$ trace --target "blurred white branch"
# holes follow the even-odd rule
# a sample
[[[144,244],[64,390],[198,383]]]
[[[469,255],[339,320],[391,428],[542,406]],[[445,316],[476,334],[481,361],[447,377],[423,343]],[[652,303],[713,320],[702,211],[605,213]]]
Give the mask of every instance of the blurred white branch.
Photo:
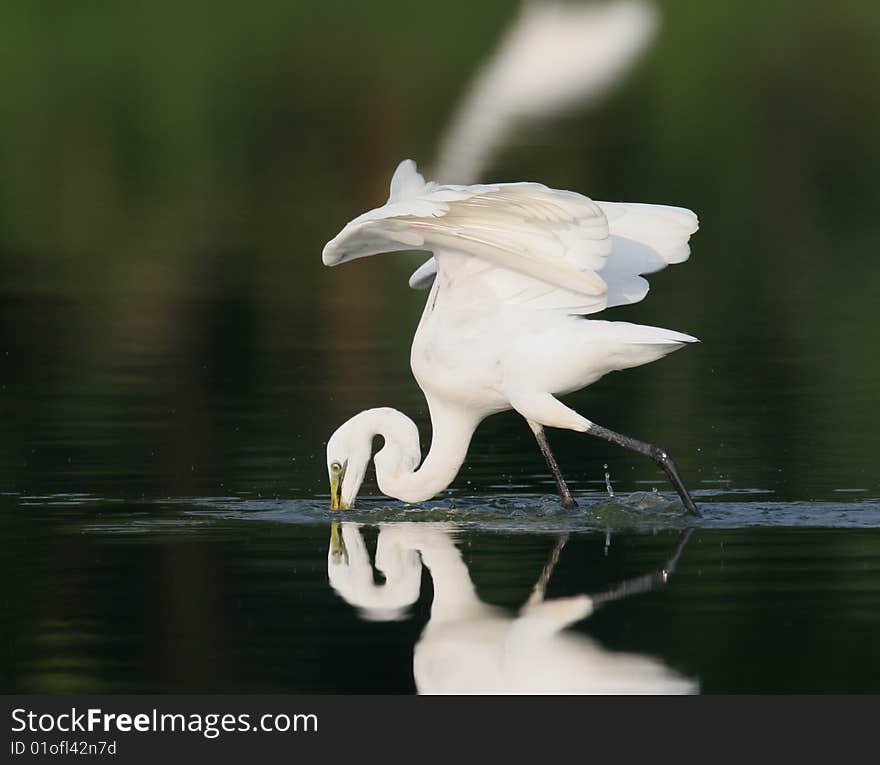
[[[526,2],[519,16],[495,52],[480,69],[442,138],[432,179],[443,183],[470,184],[478,181],[513,129],[522,122],[556,114],[596,98],[617,82],[653,38],[658,24],[658,15],[653,5],[645,0],[619,0],[601,4],[577,4],[561,2]]]

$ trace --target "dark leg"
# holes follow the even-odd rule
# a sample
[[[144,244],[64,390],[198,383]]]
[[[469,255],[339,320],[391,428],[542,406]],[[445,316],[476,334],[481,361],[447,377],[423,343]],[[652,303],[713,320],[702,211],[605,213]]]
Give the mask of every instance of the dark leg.
[[[586,432],[591,435],[607,440],[615,444],[640,453],[652,459],[658,466],[662,468],[681,498],[687,512],[699,517],[701,515],[684,484],[673,460],[662,448],[607,429],[592,422],[590,427]]]
[[[529,421],[529,424],[533,431],[542,453],[557,483],[557,488],[561,498],[563,507],[567,509],[572,509],[577,507],[577,503],[572,496],[562,476],[557,463],[548,443],[543,427],[539,424]]]
[[[666,584],[673,573],[684,549],[693,531],[691,527],[681,533],[675,548],[670,558],[660,570],[623,581],[605,592],[591,595],[594,605],[598,606],[633,595],[648,592]]]

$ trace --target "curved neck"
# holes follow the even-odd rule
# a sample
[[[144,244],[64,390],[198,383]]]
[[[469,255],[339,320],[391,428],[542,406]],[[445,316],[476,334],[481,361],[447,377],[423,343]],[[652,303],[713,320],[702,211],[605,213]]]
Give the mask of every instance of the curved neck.
[[[432,532],[423,533],[424,539],[416,547],[421,555],[422,561],[431,573],[434,594],[431,612],[431,619],[426,629],[443,622],[458,621],[484,617],[496,610],[479,599],[467,567],[460,552],[447,532]]]
[[[474,431],[479,423],[478,419],[456,407],[428,398],[433,433],[430,450],[419,468],[420,453],[417,430],[411,420],[395,410],[385,410],[405,419],[410,425],[405,429],[399,427],[385,428],[383,423],[378,423],[377,434],[384,437],[385,445],[374,457],[378,486],[383,493],[405,502],[420,502],[431,498],[444,489],[454,480],[465,458]],[[412,432],[416,436],[413,443]]]

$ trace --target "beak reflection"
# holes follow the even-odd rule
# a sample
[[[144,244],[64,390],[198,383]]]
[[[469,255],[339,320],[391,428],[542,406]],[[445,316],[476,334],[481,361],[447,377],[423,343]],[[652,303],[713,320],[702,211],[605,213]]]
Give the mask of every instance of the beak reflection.
[[[330,550],[330,560],[337,563],[348,565],[349,561],[349,557],[341,531],[339,521],[333,521],[331,525]]]

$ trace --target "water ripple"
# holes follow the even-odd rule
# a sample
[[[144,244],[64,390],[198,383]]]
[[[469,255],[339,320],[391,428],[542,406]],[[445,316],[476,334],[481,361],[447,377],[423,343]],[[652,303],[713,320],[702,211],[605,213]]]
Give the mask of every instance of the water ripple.
[[[773,501],[772,493],[757,489],[741,490],[725,488],[697,494],[703,517],[695,518],[685,515],[679,501],[652,491],[617,495],[612,499],[602,491],[578,495],[579,508],[564,511],[554,495],[514,493],[475,497],[452,497],[428,503],[412,505],[391,504],[387,498],[371,497],[360,499],[356,510],[330,511],[325,499],[297,499],[230,497],[179,498],[143,501],[133,508],[120,501],[94,499],[94,503],[105,510],[100,520],[88,519],[83,530],[88,533],[123,534],[199,531],[227,522],[261,522],[312,525],[344,520],[372,525],[395,522],[442,522],[470,528],[510,532],[611,531],[690,527],[731,529],[753,527],[880,528],[880,499],[874,497],[831,502]],[[77,506],[83,510],[89,502],[78,496]],[[60,506],[51,498],[40,498],[49,506]],[[35,504],[34,498],[28,498],[27,505]]]

